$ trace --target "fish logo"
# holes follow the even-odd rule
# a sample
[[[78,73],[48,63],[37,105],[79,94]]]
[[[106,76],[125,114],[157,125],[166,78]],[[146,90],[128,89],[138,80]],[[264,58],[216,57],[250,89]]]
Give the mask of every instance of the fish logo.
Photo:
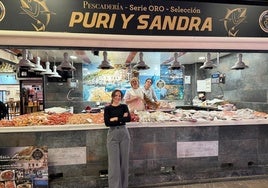
[[[228,33],[228,36],[235,37],[236,37],[239,31],[239,29],[238,28],[241,23],[245,22],[245,20],[247,16],[247,9],[245,8],[237,8],[232,10],[228,9],[227,8],[227,12],[225,18],[220,21],[224,21],[224,25],[225,29]]]
[[[259,20],[259,24],[261,28],[264,32],[268,33],[268,10],[265,11],[260,15]]]
[[[52,12],[51,12],[46,4],[45,0],[20,0],[21,7],[22,11],[21,14],[26,14],[32,18],[35,22],[33,23],[31,23],[35,30],[38,31],[44,31],[46,30],[46,26],[49,24],[51,17],[52,14],[56,14]]]
[[[6,12],[6,10],[4,5],[0,0],[0,22],[4,19]]]

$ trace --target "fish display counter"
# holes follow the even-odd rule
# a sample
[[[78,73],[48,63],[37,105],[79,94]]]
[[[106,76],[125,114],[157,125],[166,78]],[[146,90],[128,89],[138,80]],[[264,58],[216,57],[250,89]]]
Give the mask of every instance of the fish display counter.
[[[234,111],[214,111],[177,109],[173,111],[145,111],[133,114],[132,118],[139,117],[138,121],[132,121],[127,124],[131,136],[129,180],[130,187],[134,187],[169,182],[177,182],[190,183],[201,181],[210,181],[227,178],[238,178],[255,177],[267,175],[268,157],[268,125],[267,114],[246,109]],[[50,187],[68,187],[73,183],[81,187],[107,187],[107,170],[108,164],[107,157],[106,140],[108,128],[103,124],[102,113],[89,113],[73,114],[69,113],[49,114],[39,112],[31,115],[25,115],[13,121],[19,123],[28,122],[27,126],[0,125],[0,147],[42,146],[48,148],[48,168],[50,179],[49,183]]]

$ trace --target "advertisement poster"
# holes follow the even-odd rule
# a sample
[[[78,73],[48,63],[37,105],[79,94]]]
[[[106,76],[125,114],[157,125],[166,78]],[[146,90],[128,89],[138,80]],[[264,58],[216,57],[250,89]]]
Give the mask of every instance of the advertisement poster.
[[[41,147],[30,146],[26,147],[10,147],[0,148],[0,188],[48,188],[48,152],[47,147]]]

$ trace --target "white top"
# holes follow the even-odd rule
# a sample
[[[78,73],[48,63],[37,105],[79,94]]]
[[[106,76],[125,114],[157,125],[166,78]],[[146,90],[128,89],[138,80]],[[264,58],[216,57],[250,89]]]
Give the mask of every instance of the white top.
[[[137,97],[141,98],[132,102],[128,103],[128,107],[130,112],[134,112],[135,110],[138,111],[145,110],[145,106],[143,101],[144,97],[144,94],[141,88],[137,88],[137,89],[130,88],[126,93],[124,97],[125,100],[131,99],[131,98],[139,96]]]
[[[147,97],[148,98],[152,101],[155,102],[157,101],[157,99],[156,95],[154,91],[151,87],[147,89],[144,87],[142,89],[144,93]]]

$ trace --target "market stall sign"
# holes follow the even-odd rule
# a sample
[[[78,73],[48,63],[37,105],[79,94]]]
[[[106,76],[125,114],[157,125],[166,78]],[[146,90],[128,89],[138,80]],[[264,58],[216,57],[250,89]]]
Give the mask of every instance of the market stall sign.
[[[74,1],[58,0],[57,1],[51,0],[40,0],[26,1],[28,0],[14,1],[2,0],[0,3],[0,30],[29,31],[56,32],[83,33],[133,35],[183,36],[200,36],[243,37],[268,37],[268,26],[267,22],[268,12],[268,6],[261,6],[199,2],[169,1],[118,1],[100,0],[86,1],[78,0]]]

